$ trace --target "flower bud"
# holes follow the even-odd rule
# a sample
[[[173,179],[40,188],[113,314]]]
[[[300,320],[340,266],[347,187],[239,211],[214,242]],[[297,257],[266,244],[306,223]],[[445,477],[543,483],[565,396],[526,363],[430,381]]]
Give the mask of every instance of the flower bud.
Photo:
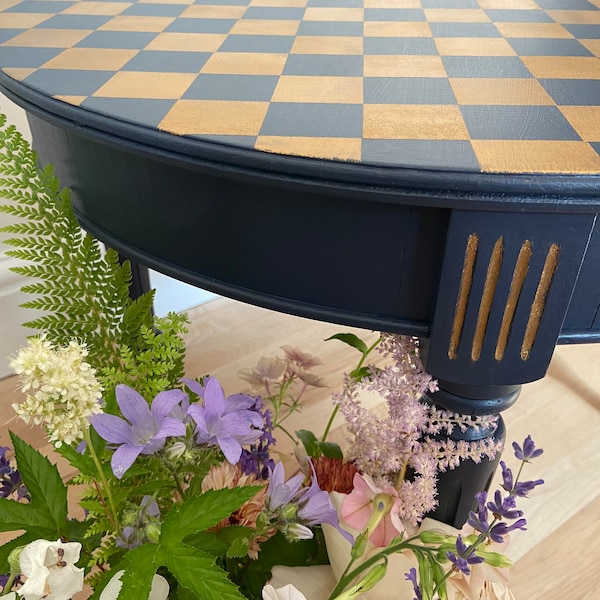
[[[512,566],[513,562],[507,557],[501,553],[485,551],[481,550],[477,550],[476,555],[484,559],[485,563],[497,568],[508,568]]]
[[[160,523],[148,523],[145,528],[145,532],[148,539],[151,543],[158,544],[160,538],[161,528]]]
[[[25,546],[20,546],[13,549],[10,553],[8,557],[8,561],[10,568],[10,574],[18,574],[21,572],[20,563],[20,557],[23,550]]]
[[[448,541],[452,539],[452,537],[438,531],[429,530],[425,530],[420,532],[418,536],[420,540],[424,543],[429,544],[437,544],[448,543]]]
[[[387,560],[386,562],[377,564],[369,571],[363,580],[359,582],[360,590],[361,593],[371,590],[381,579],[385,576],[387,567]]]
[[[366,547],[369,535],[368,529],[359,534],[355,540],[355,542],[351,549],[351,555],[353,559],[359,558],[364,554]]]

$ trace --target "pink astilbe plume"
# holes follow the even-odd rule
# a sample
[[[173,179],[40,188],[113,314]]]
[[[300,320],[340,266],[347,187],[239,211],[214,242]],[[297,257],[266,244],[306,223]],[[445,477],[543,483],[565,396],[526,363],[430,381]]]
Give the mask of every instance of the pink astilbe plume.
[[[349,455],[360,471],[370,475],[379,486],[393,485],[398,490],[400,499],[399,516],[415,526],[436,504],[436,491],[437,473],[457,467],[460,461],[469,458],[479,462],[483,456],[493,457],[499,448],[499,443],[489,438],[473,442],[432,439],[438,433],[449,434],[457,427],[462,431],[468,428],[494,427],[496,417],[469,417],[441,410],[424,400],[425,393],[437,391],[437,383],[424,369],[419,357],[418,339],[391,334],[384,334],[377,351],[389,360],[384,368],[370,367],[370,376],[358,382],[348,376],[345,380],[343,391],[333,397],[345,419],[351,437]],[[363,391],[374,392],[386,400],[388,414],[381,419],[360,404],[360,396]]]

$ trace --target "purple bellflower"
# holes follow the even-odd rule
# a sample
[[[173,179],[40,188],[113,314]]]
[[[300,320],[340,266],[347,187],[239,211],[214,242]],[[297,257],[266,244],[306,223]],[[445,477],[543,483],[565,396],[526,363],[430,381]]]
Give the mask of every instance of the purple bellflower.
[[[89,417],[89,421],[100,436],[109,443],[119,445],[111,459],[112,471],[119,480],[131,466],[140,454],[150,455],[162,449],[167,438],[173,436],[184,436],[186,432],[185,424],[169,415],[186,396],[182,390],[170,390],[161,392],[153,399],[150,409],[144,398],[137,391],[123,384],[116,386],[116,399],[122,413],[126,420],[111,414],[96,414]]]
[[[239,462],[242,452],[242,445],[253,443],[262,436],[263,418],[258,412],[249,409],[254,405],[254,398],[241,394],[232,395],[226,398],[223,389],[217,379],[210,377],[204,386],[192,380],[187,379],[183,380],[189,389],[204,399],[204,405],[192,404],[187,411],[196,424],[195,435],[197,443],[211,446],[218,445],[228,462],[235,465]]]

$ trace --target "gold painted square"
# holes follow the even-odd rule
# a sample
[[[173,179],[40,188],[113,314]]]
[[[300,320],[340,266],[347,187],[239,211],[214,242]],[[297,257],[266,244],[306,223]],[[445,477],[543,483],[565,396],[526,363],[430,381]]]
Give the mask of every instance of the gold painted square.
[[[369,139],[401,139],[424,140],[469,140],[469,135],[458,106],[448,105],[423,105],[365,104],[363,111],[363,137]]]
[[[450,78],[449,81],[457,101],[459,105],[554,105],[553,100],[539,82],[535,79],[517,78]]]
[[[189,87],[196,77],[196,74],[190,73],[133,72],[118,72],[94,93],[94,97],[128,98],[151,99],[179,99]]]
[[[502,38],[459,38],[450,37],[446,38],[436,38],[435,43],[439,53],[442,56],[516,56],[516,53],[508,41]]]
[[[234,19],[238,19],[242,18],[246,10],[246,6],[193,5],[184,10],[178,18],[211,18]]]
[[[116,16],[131,6],[132,6],[132,3],[119,2],[106,2],[100,1],[94,2],[82,1],[76,3],[62,11],[61,14],[89,15],[104,16]]]
[[[364,0],[364,8],[422,8],[421,0]]]
[[[441,8],[425,8],[424,11],[425,16],[428,22],[458,22],[462,23],[471,22],[490,22],[491,20],[482,9],[461,9],[459,10],[451,8],[447,9]]]
[[[362,140],[354,138],[297,137],[269,136],[259,136],[255,145],[255,149],[271,153],[292,155],[333,160],[354,161],[359,161],[361,157],[361,150]]]
[[[18,81],[21,81],[38,70],[35,68],[0,68],[0,70],[10,77]]]
[[[1,29],[27,29],[35,27],[55,15],[49,13],[1,13]]]
[[[581,138],[587,142],[600,142],[600,106],[559,106],[560,110]]]
[[[250,6],[275,7],[304,7],[308,4],[308,0],[251,0]]]
[[[272,102],[330,103],[363,104],[363,77],[321,76],[281,76],[272,96]]]
[[[580,43],[585,47],[593,54],[598,57],[600,57],[600,39],[591,39],[587,40],[579,40]]]
[[[288,55],[286,54],[226,52],[220,53],[218,52],[211,55],[200,71],[201,73],[224,74],[280,75],[283,71]]]
[[[482,9],[505,9],[528,10],[539,10],[539,6],[532,0],[477,0]]]
[[[547,12],[549,16],[559,23],[564,24],[600,24],[600,11],[590,10],[548,10]]]
[[[594,57],[545,56],[529,56],[520,58],[525,65],[535,77],[539,78],[572,79],[600,79],[600,60]]]
[[[111,71],[118,71],[140,51],[136,50],[117,49],[97,48],[69,48],[64,51],[44,64],[41,68],[48,69],[67,69],[87,71],[102,70]]]
[[[202,52],[216,52],[219,48],[227,36],[226,34],[196,34],[176,32],[165,32],[158,35],[146,46],[145,50],[179,51]]]
[[[432,33],[429,24],[425,22],[395,22],[373,21],[364,22],[364,35],[367,37],[432,37]]]
[[[504,22],[495,24],[497,28],[505,38],[574,38],[564,27],[557,23],[529,23]]]
[[[195,0],[137,0],[141,4],[170,4],[189,5],[193,4]]]
[[[13,38],[5,42],[2,46],[35,47],[58,48],[68,48],[78,43],[90,34],[94,30],[68,29],[48,29],[40,28],[22,32]]]
[[[54,98],[73,105],[78,106],[85,100],[87,99],[87,96],[62,95],[58,95],[53,97]]]
[[[21,2],[21,0],[0,0],[0,11],[6,10],[15,6]]]
[[[488,172],[529,173],[600,173],[600,158],[587,142],[571,141],[529,141],[519,140],[515,141],[497,140],[473,140],[471,143],[482,170]]]
[[[350,21],[357,22],[362,22],[364,19],[364,10],[361,8],[342,8],[320,7],[309,7],[305,10],[304,19],[306,21],[342,21],[346,22]]]
[[[296,20],[256,19],[243,19],[237,21],[230,30],[229,34],[258,35],[282,35],[295,36],[299,27],[300,21]]]
[[[197,100],[180,100],[170,110],[159,125],[158,129],[180,135],[243,135],[256,136],[259,132],[269,107],[269,102],[219,101]]]
[[[297,36],[294,42],[290,54],[311,54],[334,55],[361,55],[363,52],[363,37],[338,36]]]
[[[433,55],[413,56],[408,57],[395,55],[365,55],[363,59],[364,63],[364,77],[422,77],[443,78],[447,77],[446,71],[440,56]]]
[[[102,31],[115,31],[138,32],[161,32],[176,19],[171,17],[128,15],[124,16],[117,16],[101,26],[98,29]]]

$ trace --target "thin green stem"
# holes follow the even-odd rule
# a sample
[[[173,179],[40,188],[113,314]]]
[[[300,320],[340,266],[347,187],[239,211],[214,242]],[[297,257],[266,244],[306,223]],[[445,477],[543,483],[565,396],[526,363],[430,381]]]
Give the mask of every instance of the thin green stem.
[[[118,530],[118,524],[117,513],[111,489],[105,475],[98,457],[95,451],[91,438],[89,428],[84,430],[84,437],[92,459],[97,469],[103,488],[103,490],[108,500],[110,509],[107,516],[108,516],[115,531]]]
[[[5,595],[10,592],[14,583],[17,573],[13,573],[11,572],[8,577],[7,581],[2,589],[2,595]]]

